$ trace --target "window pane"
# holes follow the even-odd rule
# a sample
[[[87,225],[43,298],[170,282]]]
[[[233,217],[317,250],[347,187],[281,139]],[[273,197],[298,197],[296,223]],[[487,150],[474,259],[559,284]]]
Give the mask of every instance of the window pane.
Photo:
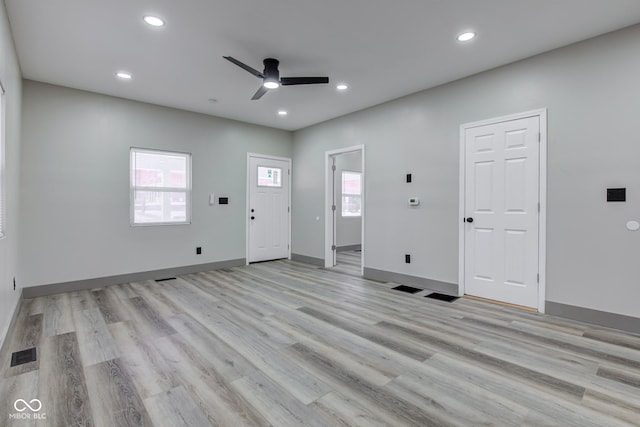
[[[361,216],[361,173],[357,172],[352,172],[342,171],[342,217],[354,217]]]
[[[258,186],[267,187],[282,187],[282,169],[278,168],[258,166]]]
[[[132,184],[136,187],[160,187],[187,188],[187,161],[188,155],[165,153],[133,152],[133,165]]]
[[[135,191],[134,196],[134,223],[168,223],[177,222],[179,223],[187,221],[187,212],[188,192],[140,191]]]
[[[347,217],[351,216],[356,217],[361,216],[361,196],[352,196],[342,195],[342,216]]]
[[[356,172],[342,172],[342,193],[352,195],[361,195],[361,174]]]

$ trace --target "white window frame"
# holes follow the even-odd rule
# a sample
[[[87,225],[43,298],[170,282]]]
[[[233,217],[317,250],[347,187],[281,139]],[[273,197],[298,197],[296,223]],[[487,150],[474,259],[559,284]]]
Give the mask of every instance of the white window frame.
[[[4,85],[0,81],[0,239],[3,239],[6,235],[6,152],[5,135],[6,123],[5,118],[6,114],[5,93]]]
[[[131,147],[130,150],[129,178],[130,190],[130,222],[131,226],[138,227],[172,225],[187,225],[191,224],[192,199],[192,153]],[[134,153],[148,153],[156,155],[181,156],[186,159],[186,188],[146,186],[135,186],[133,174],[134,172]],[[136,191],[145,191],[173,193],[185,193],[185,215],[186,217],[184,221],[164,221],[139,223],[135,222],[135,195]]]
[[[362,214],[362,172],[345,170],[342,169],[340,179],[341,177],[341,218],[361,218]],[[346,215],[344,213],[344,196],[356,196],[360,197],[361,203],[360,214]],[[360,176],[360,191],[358,194],[346,193],[344,191],[344,174],[346,173]]]

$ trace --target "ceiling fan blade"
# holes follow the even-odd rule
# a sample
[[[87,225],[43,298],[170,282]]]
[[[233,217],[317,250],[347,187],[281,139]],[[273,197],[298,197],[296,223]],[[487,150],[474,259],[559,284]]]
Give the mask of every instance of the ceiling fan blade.
[[[279,80],[283,86],[290,85],[296,85],[317,84],[324,84],[329,83],[329,77],[283,77]]]
[[[251,99],[252,100],[257,100],[261,98],[268,90],[268,89],[261,85],[257,91],[253,96]]]
[[[223,56],[223,58],[242,68],[255,76],[260,78],[264,78],[264,74],[255,69],[239,61],[232,57],[228,56]]]

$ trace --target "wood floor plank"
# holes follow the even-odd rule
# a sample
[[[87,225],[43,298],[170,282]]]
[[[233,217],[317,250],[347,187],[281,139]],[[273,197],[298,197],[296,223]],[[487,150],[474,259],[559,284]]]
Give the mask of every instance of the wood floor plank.
[[[168,321],[186,342],[208,359],[216,371],[231,381],[250,374],[257,369],[236,349],[235,349],[222,340],[201,324],[189,316],[183,314],[168,319]]]
[[[129,322],[119,322],[108,325],[110,332],[119,351],[121,362],[128,372],[141,398],[144,399],[153,395],[166,391],[179,385],[179,380],[172,374],[160,352],[154,347],[152,343],[139,336]]]
[[[90,426],[95,424],[93,418],[90,399],[88,392],[77,339],[75,332],[58,334],[45,338],[42,347],[40,368],[39,372],[40,378],[38,395],[46,411],[48,425],[57,427],[80,426]],[[45,306],[45,317],[48,312]]]
[[[155,426],[197,427],[201,427],[212,426],[206,416],[197,405],[183,386],[179,386],[170,390],[148,398],[144,400],[147,411]]]
[[[225,342],[240,352],[250,362],[306,404],[311,402],[330,391],[329,387],[294,362],[280,355],[278,351],[268,344],[260,340],[255,332],[249,329],[245,329],[221,316],[214,314],[205,317],[202,313],[193,312],[194,317]]]
[[[319,414],[330,426],[355,427],[388,427],[393,424],[391,420],[386,420],[359,403],[353,399],[342,395],[336,392],[331,392],[309,405],[310,409]]]
[[[130,314],[130,322],[141,335],[157,338],[177,333],[141,296],[131,297],[122,302]]]
[[[108,287],[92,291],[93,297],[106,323],[109,324],[125,321],[130,319],[130,314],[123,308],[123,304],[114,290],[115,286]]]
[[[256,411],[248,403],[231,385],[231,378],[225,376],[216,370],[206,357],[192,347],[178,335],[157,339],[155,344],[162,354],[173,373],[180,381],[195,402],[213,425],[227,426],[266,426],[270,424]]]
[[[15,410],[14,404],[19,398],[29,402],[33,399],[40,397],[38,389],[39,377],[38,371],[31,371],[6,378],[0,378],[0,417],[0,425],[8,427],[14,427],[36,426],[43,423],[41,420],[31,419],[20,419],[15,414],[19,412]],[[46,414],[47,408],[43,405],[42,411]]]
[[[232,383],[233,387],[270,422],[273,426],[296,426],[321,427],[330,426],[321,417],[312,411],[304,404],[273,381],[268,377],[257,370],[252,374],[237,380]]]
[[[43,317],[43,337],[49,337],[75,331],[75,326],[73,322],[72,310],[69,294],[56,294],[48,297],[45,302]]]
[[[456,380],[467,381],[493,393],[505,396],[519,404],[528,407],[531,411],[522,425],[536,425],[534,421],[538,416],[531,416],[532,412],[546,415],[541,425],[548,425],[544,423],[553,419],[553,425],[590,426],[597,427],[625,425],[610,416],[584,407],[574,400],[560,398],[556,395],[550,394],[530,383],[524,383],[517,379],[507,376],[494,374],[482,367],[468,361],[458,360],[454,357],[437,354],[424,363],[441,371],[447,372]]]
[[[141,283],[132,283],[131,286],[138,296],[142,297],[161,317],[170,317],[184,312],[177,305],[163,294],[162,289],[163,282],[150,281],[152,280]]]
[[[74,319],[76,332],[83,363],[84,367],[117,358],[120,354],[116,346],[99,309],[97,308],[84,309],[78,308],[74,313]]]
[[[148,426],[152,425],[142,401],[136,390],[132,380],[119,358],[108,361],[92,365],[85,369],[89,396],[91,398],[93,415],[96,427],[123,427]]]
[[[83,290],[79,291],[76,291],[69,293],[71,307],[74,312],[84,310],[95,308],[98,308],[97,304],[93,296],[93,293],[87,290]]]
[[[437,415],[423,410],[419,407],[401,398],[397,394],[389,393],[383,388],[379,387],[336,363],[336,361],[301,344],[295,344],[282,351],[298,358],[299,361],[305,361],[314,374],[330,384],[335,389],[343,393],[347,392],[351,395],[358,397],[360,402],[366,403],[368,408],[380,408],[388,412],[394,419],[403,421],[410,425],[445,425],[444,420]]]

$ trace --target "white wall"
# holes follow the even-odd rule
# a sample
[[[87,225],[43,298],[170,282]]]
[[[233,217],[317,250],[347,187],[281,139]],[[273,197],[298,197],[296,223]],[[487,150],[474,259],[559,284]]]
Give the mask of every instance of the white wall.
[[[342,209],[342,171],[358,172],[362,172],[362,153],[358,151],[338,155],[335,157],[336,161],[335,183],[336,207],[336,245],[338,248],[346,246],[359,245],[361,242],[362,221],[361,217],[344,217],[341,215]]]
[[[23,242],[21,254],[21,279],[25,287],[245,258],[246,152],[288,157],[292,155],[292,136],[289,132],[34,82],[25,80],[23,105],[23,164],[22,200]],[[192,152],[193,188],[192,225],[131,227],[129,221],[129,150],[130,146]],[[217,196],[230,196],[230,204],[209,206],[208,199],[211,192]],[[196,255],[195,246],[203,246],[203,255]]]
[[[367,267],[454,283],[458,281],[458,228],[459,126],[465,123],[544,107],[548,108],[548,164],[547,301],[640,317],[640,262],[640,233],[625,230],[626,220],[640,220],[640,144],[637,121],[640,110],[640,26],[630,28],[564,48],[295,132],[294,137],[294,168],[305,172],[294,174],[293,197],[293,253],[323,259],[323,197],[324,151],[360,144],[366,144],[367,156],[365,253]],[[615,204],[605,203],[605,188],[627,186],[627,203]],[[409,196],[419,197],[423,204],[417,209],[408,208],[406,201]],[[404,174],[413,173],[413,184],[404,183]],[[412,264],[404,264],[404,253],[412,253]]]
[[[19,239],[18,233],[19,227],[18,216],[19,194],[20,160],[20,131],[22,88],[21,75],[3,1],[0,7],[0,80],[6,92],[5,101],[5,127],[4,131],[5,145],[5,163],[4,167],[5,193],[6,237],[0,239],[0,347],[1,347],[20,295],[20,280],[17,290],[13,291],[13,277],[17,276],[18,267],[17,258]]]

